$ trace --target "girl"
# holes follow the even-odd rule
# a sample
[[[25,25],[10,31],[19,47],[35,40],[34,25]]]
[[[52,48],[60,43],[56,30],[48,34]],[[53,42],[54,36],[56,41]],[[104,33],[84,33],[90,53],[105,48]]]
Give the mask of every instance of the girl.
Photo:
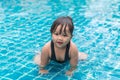
[[[72,73],[76,68],[78,61],[79,60],[83,60],[87,58],[87,54],[82,53],[78,52],[78,50],[75,44],[71,41],[72,35],[74,28],[74,26],[71,18],[67,16],[68,17],[61,17],[55,20],[52,25],[51,28],[50,32],[51,30],[52,40],[50,42],[46,43],[44,47],[42,49],[41,54],[36,55],[34,59],[35,63],[38,63],[36,64],[40,65],[40,73],[45,74],[49,72],[43,68],[48,64],[48,62],[51,60],[53,60],[60,63],[65,63],[63,62],[69,61],[70,65],[70,69],[65,73],[68,75],[72,75]]]

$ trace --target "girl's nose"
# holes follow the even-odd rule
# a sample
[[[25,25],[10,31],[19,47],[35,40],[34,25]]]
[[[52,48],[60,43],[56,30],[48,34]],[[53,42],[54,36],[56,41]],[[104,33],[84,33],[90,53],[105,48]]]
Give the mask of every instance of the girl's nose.
[[[59,34],[58,39],[62,40],[62,36],[60,35]]]

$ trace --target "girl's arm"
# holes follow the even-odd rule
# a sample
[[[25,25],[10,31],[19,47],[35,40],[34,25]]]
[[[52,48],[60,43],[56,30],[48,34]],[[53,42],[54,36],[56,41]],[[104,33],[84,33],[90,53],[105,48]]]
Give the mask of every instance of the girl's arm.
[[[76,69],[78,61],[78,52],[77,48],[74,44],[71,46],[70,57],[70,69],[65,73],[68,75],[72,75],[72,72]]]
[[[43,73],[44,74],[49,72],[46,70],[45,71],[45,67],[48,63],[49,59],[49,50],[48,46],[50,45],[47,44],[42,48],[41,57],[40,69],[40,73]]]

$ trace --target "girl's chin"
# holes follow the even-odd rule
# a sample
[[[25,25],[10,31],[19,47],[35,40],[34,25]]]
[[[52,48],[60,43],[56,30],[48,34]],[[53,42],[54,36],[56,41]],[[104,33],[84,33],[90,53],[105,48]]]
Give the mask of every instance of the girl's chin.
[[[65,46],[61,45],[57,45],[58,48],[65,48]]]
[[[64,45],[57,44],[55,45],[59,48],[62,48],[63,46]]]
[[[62,48],[62,45],[57,45],[57,47]]]

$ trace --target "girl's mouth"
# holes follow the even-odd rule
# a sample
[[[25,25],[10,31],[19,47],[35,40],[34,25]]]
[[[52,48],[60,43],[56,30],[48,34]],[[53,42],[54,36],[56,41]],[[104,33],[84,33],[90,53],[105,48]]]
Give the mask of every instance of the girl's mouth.
[[[56,42],[60,45],[64,43],[62,42]]]

